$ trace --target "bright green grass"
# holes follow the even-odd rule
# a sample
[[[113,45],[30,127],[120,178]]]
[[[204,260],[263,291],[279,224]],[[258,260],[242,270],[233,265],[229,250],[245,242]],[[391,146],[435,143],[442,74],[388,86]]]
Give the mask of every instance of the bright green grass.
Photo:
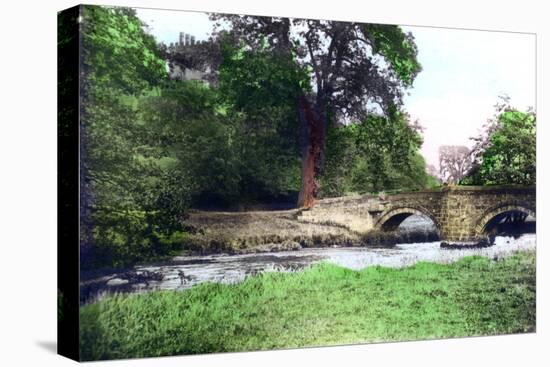
[[[535,331],[535,253],[531,251],[496,261],[477,256],[469,257],[449,265],[422,263],[403,269],[372,267],[357,272],[329,264],[321,264],[298,273],[269,273],[250,278],[238,285],[202,284],[184,292],[158,291],[142,295],[117,296],[81,308],[81,358],[86,360],[232,351],[237,351],[353,343],[483,335]]]

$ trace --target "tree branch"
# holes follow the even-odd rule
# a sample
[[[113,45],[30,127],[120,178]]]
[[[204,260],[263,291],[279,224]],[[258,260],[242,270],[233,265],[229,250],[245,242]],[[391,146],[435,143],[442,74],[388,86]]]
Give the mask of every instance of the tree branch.
[[[315,60],[311,44],[310,33],[311,35],[311,29],[305,34],[306,44],[310,55],[311,61],[311,62],[317,81],[317,86],[318,92],[322,90],[323,89],[323,85],[319,70],[319,68]]]

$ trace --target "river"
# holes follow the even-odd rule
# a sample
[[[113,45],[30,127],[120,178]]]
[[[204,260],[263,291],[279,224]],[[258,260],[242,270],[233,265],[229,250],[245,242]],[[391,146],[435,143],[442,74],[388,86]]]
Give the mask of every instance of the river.
[[[238,255],[177,256],[166,262],[148,265],[135,266],[131,272],[109,275],[81,283],[81,303],[90,303],[112,293],[140,293],[158,289],[169,290],[184,290],[205,281],[228,283],[240,282],[247,277],[261,272],[276,271],[296,271],[317,263],[325,261],[356,270],[377,265],[392,267],[400,267],[412,265],[420,261],[447,263],[455,261],[465,256],[476,255],[498,258],[523,250],[534,250],[536,246],[536,234],[524,234],[516,238],[510,237],[496,237],[494,246],[474,249],[441,249],[439,241],[426,243],[398,244],[391,248],[352,247],[308,248],[297,251],[287,251]],[[411,219],[404,227],[418,228],[419,222]],[[146,279],[139,274],[154,274],[158,280]],[[129,273],[135,275],[127,277]]]

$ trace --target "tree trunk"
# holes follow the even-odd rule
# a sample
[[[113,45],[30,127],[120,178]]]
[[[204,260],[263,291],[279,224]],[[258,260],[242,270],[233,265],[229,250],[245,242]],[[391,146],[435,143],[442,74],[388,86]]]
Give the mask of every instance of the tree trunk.
[[[299,115],[303,133],[304,135],[302,151],[302,172],[301,189],[299,194],[297,206],[304,208],[310,208],[315,204],[320,187],[317,178],[321,170],[324,158],[325,136],[325,118],[323,113],[323,109],[318,107],[315,111],[306,97],[302,95],[299,99]]]

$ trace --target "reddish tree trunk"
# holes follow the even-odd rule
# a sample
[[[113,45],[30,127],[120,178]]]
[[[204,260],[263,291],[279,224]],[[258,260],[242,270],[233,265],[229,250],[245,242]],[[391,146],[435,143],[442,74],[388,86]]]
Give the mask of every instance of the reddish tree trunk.
[[[305,136],[305,143],[302,152],[302,176],[301,189],[299,194],[297,206],[305,208],[311,207],[315,204],[320,187],[317,178],[321,170],[324,153],[325,133],[325,123],[323,115],[314,111],[310,103],[305,96],[301,96],[299,100],[299,107],[300,119]]]

